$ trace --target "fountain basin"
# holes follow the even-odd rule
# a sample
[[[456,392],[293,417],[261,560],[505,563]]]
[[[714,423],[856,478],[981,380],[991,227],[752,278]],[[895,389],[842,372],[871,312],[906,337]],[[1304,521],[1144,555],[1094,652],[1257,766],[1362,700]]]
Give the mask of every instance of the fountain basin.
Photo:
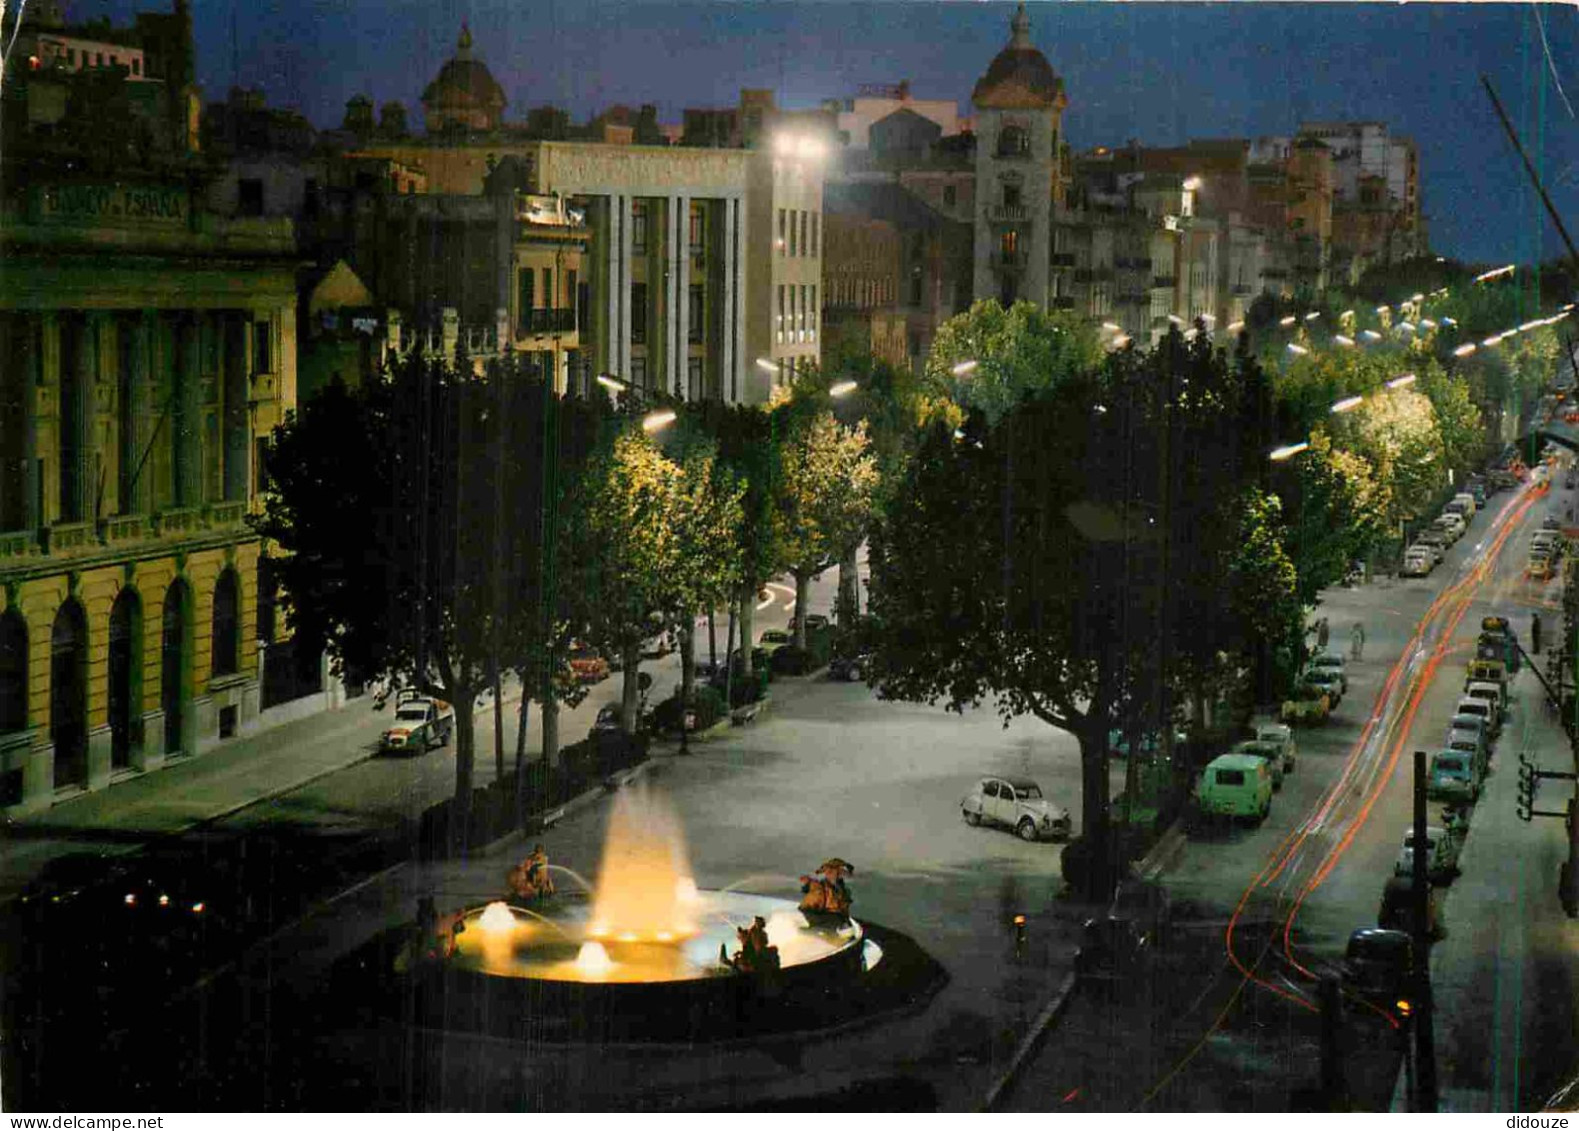
[[[748,927],[758,915],[766,920],[769,942],[778,948],[784,974],[830,961],[870,961],[862,927],[854,920],[811,922],[792,901],[738,892],[697,891],[688,903],[686,921],[660,930],[629,930],[597,922],[597,906],[589,899],[573,895],[556,897],[536,908],[509,907],[498,903],[464,913],[465,931],[457,938],[457,949],[446,965],[452,970],[493,978],[523,979],[547,982],[603,984],[668,983],[741,978],[737,972],[720,962],[720,948],[733,955],[739,948],[735,927]]]

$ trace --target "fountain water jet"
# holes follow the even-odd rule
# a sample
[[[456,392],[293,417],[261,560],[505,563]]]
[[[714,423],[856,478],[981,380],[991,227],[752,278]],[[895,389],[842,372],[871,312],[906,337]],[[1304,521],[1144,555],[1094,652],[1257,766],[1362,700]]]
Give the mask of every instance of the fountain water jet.
[[[720,950],[728,954],[740,949],[736,931],[763,917],[771,944],[777,948],[785,971],[843,957],[858,969],[863,930],[854,920],[812,925],[792,901],[738,892],[699,890],[691,876],[680,823],[664,798],[650,787],[622,790],[615,798],[596,884],[588,897],[577,893],[556,895],[533,911],[497,903],[465,913],[451,967],[489,976],[556,982],[615,984],[686,982],[738,978],[736,970],[720,961]]]

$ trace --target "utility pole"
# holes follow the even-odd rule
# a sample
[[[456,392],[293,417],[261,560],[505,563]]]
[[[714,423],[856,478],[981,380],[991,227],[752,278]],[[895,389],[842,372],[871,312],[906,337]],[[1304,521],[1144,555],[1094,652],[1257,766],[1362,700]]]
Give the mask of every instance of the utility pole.
[[[1415,989],[1412,1002],[1415,1039],[1415,1079],[1417,1098],[1414,1111],[1433,1113],[1437,1111],[1437,1079],[1434,1044],[1432,993],[1428,960],[1431,937],[1429,906],[1431,895],[1427,854],[1427,767],[1425,750],[1416,749],[1414,753],[1414,788],[1412,881],[1414,905],[1413,958]]]

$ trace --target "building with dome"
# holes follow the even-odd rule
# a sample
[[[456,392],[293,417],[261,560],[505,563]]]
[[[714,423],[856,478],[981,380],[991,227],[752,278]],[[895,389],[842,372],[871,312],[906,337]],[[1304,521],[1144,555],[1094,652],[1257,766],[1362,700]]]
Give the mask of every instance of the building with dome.
[[[1067,101],[1064,85],[1044,55],[1031,43],[1029,18],[1022,1],[1012,19],[1010,42],[993,59],[971,94],[976,123],[974,292],[977,298],[996,297],[1007,307],[1020,297],[1048,306],[1053,209],[1065,203],[1061,125]]]
[[[426,115],[427,131],[432,134],[493,131],[500,127],[507,101],[503,91],[485,64],[473,56],[471,32],[463,23],[455,55],[444,64],[439,73],[422,93],[421,100]]]

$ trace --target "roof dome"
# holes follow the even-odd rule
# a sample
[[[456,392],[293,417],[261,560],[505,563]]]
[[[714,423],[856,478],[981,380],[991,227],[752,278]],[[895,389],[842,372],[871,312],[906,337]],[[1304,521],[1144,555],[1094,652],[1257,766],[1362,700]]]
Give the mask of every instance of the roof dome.
[[[496,126],[507,101],[502,89],[483,62],[472,57],[472,38],[468,27],[463,24],[455,55],[444,64],[436,78],[425,89],[421,100],[428,113],[430,129],[449,123],[460,124],[473,128],[491,128]]]
[[[972,101],[976,107],[1003,109],[1035,109],[1063,105],[1067,102],[1062,82],[1042,53],[1030,43],[1029,20],[1022,0],[1011,22],[1011,41],[993,60],[973,90]]]

